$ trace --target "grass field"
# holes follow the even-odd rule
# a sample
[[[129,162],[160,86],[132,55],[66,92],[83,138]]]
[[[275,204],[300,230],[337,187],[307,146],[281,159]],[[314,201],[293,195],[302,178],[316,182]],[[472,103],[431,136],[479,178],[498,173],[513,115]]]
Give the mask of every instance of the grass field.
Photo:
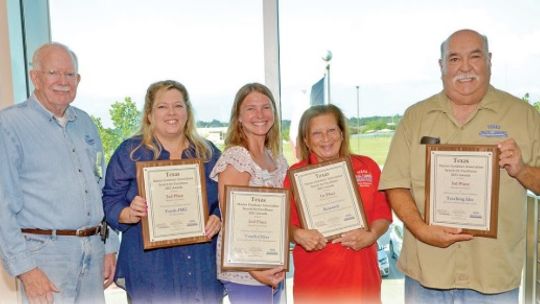
[[[380,136],[378,137],[359,137],[351,138],[350,145],[353,153],[368,156],[373,159],[381,166],[384,164],[390,144],[392,136]],[[294,164],[296,161],[291,147],[291,143],[286,142],[283,147],[284,155],[290,165]]]

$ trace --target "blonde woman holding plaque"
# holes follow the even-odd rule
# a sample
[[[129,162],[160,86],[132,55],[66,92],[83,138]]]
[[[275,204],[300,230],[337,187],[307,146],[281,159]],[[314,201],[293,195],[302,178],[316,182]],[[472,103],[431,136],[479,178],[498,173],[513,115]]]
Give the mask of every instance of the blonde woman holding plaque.
[[[219,150],[210,142],[200,137],[196,131],[193,110],[189,95],[184,85],[171,79],[151,84],[147,90],[140,134],[126,140],[117,148],[108,165],[105,184],[103,191],[103,201],[107,222],[116,229],[122,231],[122,238],[115,281],[120,284],[124,281],[127,294],[132,303],[221,303],[223,296],[223,285],[216,279],[215,254],[217,234],[220,228],[220,215],[218,207],[217,184],[208,177],[208,173],[212,169],[220,154]],[[210,242],[147,250],[143,249],[142,227],[141,220],[148,216],[146,199],[138,195],[136,161],[184,159],[201,158],[204,162],[209,218],[205,228],[205,235]]]
[[[281,153],[280,127],[273,95],[267,87],[258,83],[249,83],[240,88],[236,95],[231,112],[230,124],[225,140],[225,150],[211,173],[212,178],[218,181],[220,206],[223,208],[225,193],[225,185],[277,187],[281,187],[283,182],[288,165]],[[279,303],[282,294],[285,272],[281,267],[262,271],[239,272],[235,271],[220,271],[221,259],[220,241],[218,241],[217,261],[218,265],[218,278],[223,282],[231,303]]]

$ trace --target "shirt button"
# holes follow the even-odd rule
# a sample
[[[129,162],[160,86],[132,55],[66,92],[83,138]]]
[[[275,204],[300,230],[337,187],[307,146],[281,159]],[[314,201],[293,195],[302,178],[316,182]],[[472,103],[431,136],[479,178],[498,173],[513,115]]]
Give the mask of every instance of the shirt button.
[[[85,190],[85,193],[88,194],[88,190]]]
[[[90,212],[87,212],[87,216],[90,216],[91,215]]]
[[[72,152],[75,152],[75,148],[74,149],[73,147]]]
[[[191,259],[191,256],[189,255],[188,254],[187,259]]]
[[[191,276],[193,274],[190,272],[188,272],[188,275]]]
[[[81,173],[83,171],[80,169],[78,169],[78,172]]]

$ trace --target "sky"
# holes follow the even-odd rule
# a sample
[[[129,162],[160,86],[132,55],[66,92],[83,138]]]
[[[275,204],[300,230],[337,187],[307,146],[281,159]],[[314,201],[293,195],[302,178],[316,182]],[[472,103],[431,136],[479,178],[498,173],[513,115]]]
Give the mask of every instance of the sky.
[[[331,101],[342,108],[348,117],[402,114],[407,107],[442,90],[438,63],[440,43],[454,31],[464,28],[472,28],[488,36],[492,55],[492,85],[520,97],[529,92],[533,101],[540,101],[540,18],[540,1],[530,0],[423,1],[311,0],[282,0],[280,4],[281,115],[286,119],[294,118],[306,107],[311,86],[325,74],[325,63],[321,58],[329,49],[333,55],[330,65]],[[91,114],[102,117],[107,126],[109,105],[129,95],[142,108],[146,89],[152,82],[170,78],[180,81],[187,86],[199,120],[227,121],[235,93],[246,82],[264,82],[264,60],[262,2],[253,0],[150,0],[96,0],[90,1],[50,0],[52,39],[69,45],[78,54],[82,79],[75,104]]]

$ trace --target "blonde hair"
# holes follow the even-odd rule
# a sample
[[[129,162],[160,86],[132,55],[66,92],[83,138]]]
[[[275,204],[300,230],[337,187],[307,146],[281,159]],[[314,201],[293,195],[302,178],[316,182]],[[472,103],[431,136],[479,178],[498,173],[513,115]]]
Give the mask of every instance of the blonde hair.
[[[274,121],[272,126],[266,135],[265,142],[265,147],[269,149],[274,157],[277,157],[281,151],[280,126],[279,119],[274,98],[269,88],[262,84],[258,83],[248,83],[239,89],[235,97],[231,112],[229,128],[228,128],[225,139],[225,148],[233,146],[242,146],[248,148],[244,131],[239,120],[241,105],[248,95],[253,92],[257,92],[266,96],[270,101],[274,117]]]
[[[183,84],[173,80],[165,80],[151,84],[147,90],[142,118],[141,127],[139,134],[142,138],[141,144],[136,147],[132,150],[130,155],[132,159],[135,152],[143,146],[152,151],[154,160],[158,158],[163,148],[157,137],[154,134],[154,127],[149,120],[149,116],[152,112],[157,93],[164,90],[166,91],[175,89],[181,93],[185,101],[187,116],[187,120],[184,127],[184,133],[189,142],[195,146],[195,155],[192,157],[201,158],[207,162],[212,156],[212,149],[207,141],[197,133],[192,105],[187,90]]]
[[[343,139],[340,147],[339,154],[340,157],[351,155],[349,144],[349,132],[346,118],[340,108],[332,104],[327,105],[318,105],[310,107],[303,113],[299,123],[297,139],[297,144],[300,149],[301,157],[302,160],[308,160],[310,152],[309,148],[306,143],[309,137],[310,131],[310,123],[312,119],[321,115],[329,114],[333,115],[342,134]]]

